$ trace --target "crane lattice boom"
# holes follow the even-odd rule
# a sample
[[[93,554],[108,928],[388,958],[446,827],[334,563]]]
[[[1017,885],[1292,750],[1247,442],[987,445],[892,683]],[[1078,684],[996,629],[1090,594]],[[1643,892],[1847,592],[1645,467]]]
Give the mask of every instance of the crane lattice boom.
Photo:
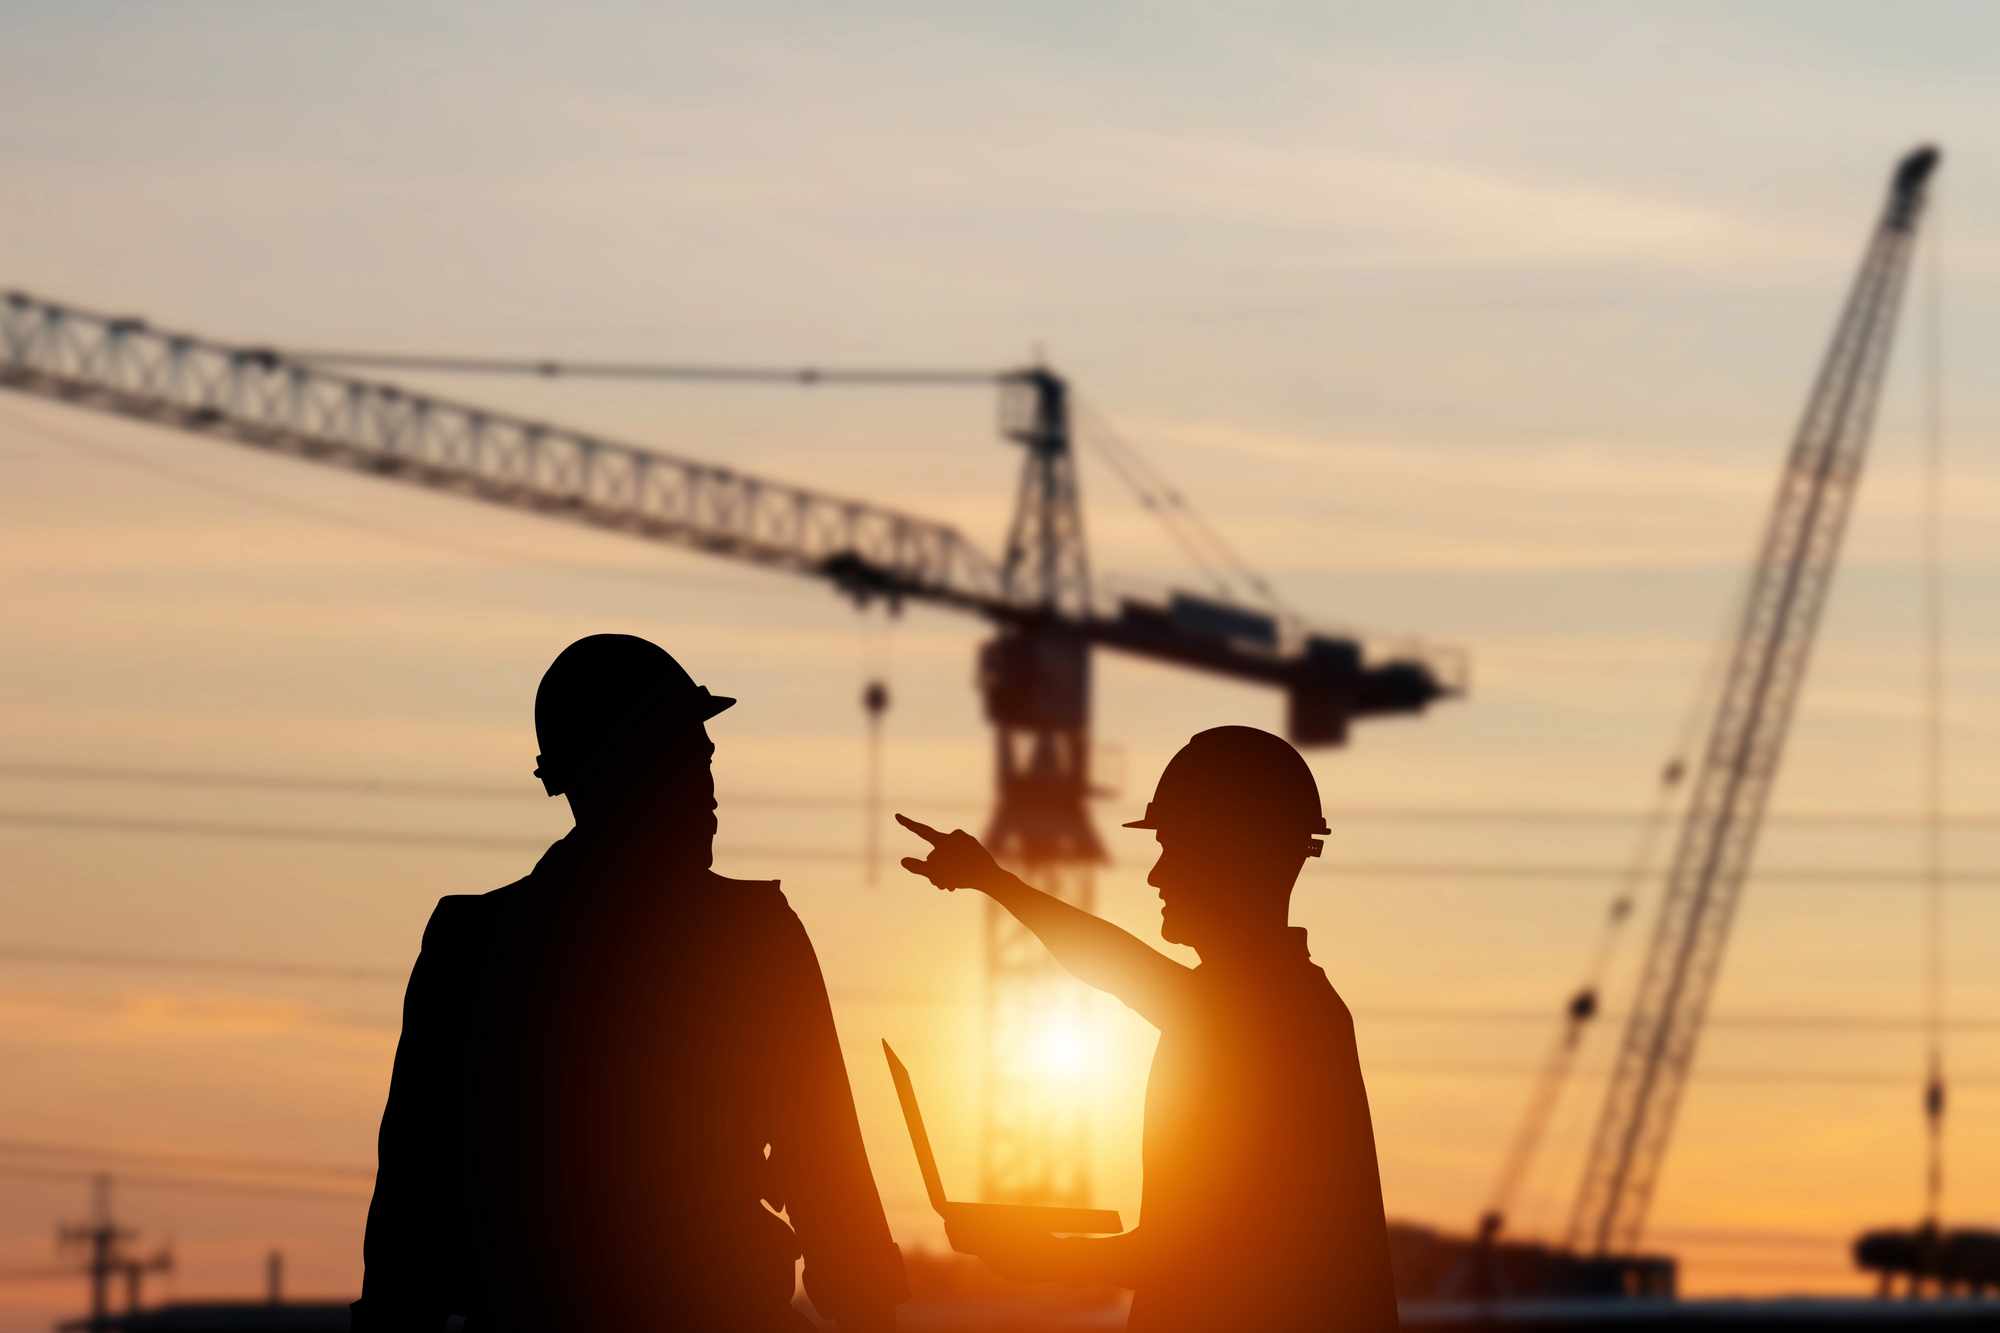
[[[1686,1082],[1806,669],[1864,459],[1922,206],[1938,152],[1925,146],[1902,158],[1787,458],[1766,533],[1754,567],[1706,747],[1693,775],[1692,793],[1666,879],[1663,902],[1586,1163],[1569,1230],[1571,1247],[1626,1253],[1636,1246]]]
[[[869,588],[983,609],[1004,607],[1002,580],[995,564],[953,528],[868,502],[829,495],[511,415],[325,371],[267,349],[229,346],[186,334],[155,332],[139,319],[108,317],[11,292],[0,307],[0,384],[150,422],[209,433],[246,444],[795,571],[865,579]]]
[[[1044,368],[949,376],[952,383],[999,383],[1009,395],[1010,434],[1030,444],[1031,457],[1005,558],[995,558],[954,527],[869,501],[836,495],[322,368],[316,362],[272,349],[153,329],[144,319],[103,315],[15,291],[0,299],[0,387],[346,468],[830,581],[850,594],[946,604],[1004,624],[1052,623],[1089,644],[1288,690],[1303,717],[1411,710],[1465,687],[1465,660],[1450,648],[1411,640],[1383,641],[1384,660],[1363,665],[1377,645],[1288,623],[1270,643],[1206,632],[1151,606],[1093,591],[1083,565],[1072,480],[1052,505],[1053,485],[1029,487],[1029,476],[1069,476],[1067,446],[1052,460],[1034,446],[1050,429],[1037,416],[1065,385]],[[767,378],[791,383],[938,381],[920,371],[874,376],[793,372]],[[1338,740],[1338,728],[1307,728],[1305,742]],[[1224,614],[1254,621],[1263,612],[1221,605]]]

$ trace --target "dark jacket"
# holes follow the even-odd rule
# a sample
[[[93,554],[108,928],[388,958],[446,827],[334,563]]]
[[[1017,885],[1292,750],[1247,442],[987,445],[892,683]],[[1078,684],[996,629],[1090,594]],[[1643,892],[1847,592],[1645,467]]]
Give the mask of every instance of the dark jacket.
[[[664,878],[571,836],[553,847],[528,878],[482,896],[444,897],[431,918],[411,980],[379,1146],[379,1171],[364,1244],[365,1276],[355,1329],[438,1329],[454,1313],[478,1328],[787,1327],[796,1259],[805,1253],[807,1292],[823,1315],[860,1324],[881,1318],[905,1295],[904,1277],[866,1161],[823,979],[810,940],[774,881],[734,881],[701,869]]]

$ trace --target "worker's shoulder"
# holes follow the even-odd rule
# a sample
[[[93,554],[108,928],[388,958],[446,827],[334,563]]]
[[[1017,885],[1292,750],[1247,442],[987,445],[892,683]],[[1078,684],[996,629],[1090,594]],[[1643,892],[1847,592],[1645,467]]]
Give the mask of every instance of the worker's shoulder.
[[[711,870],[705,873],[711,891],[754,913],[767,913],[780,917],[796,917],[777,879],[743,879],[720,875]]]
[[[485,930],[497,913],[510,904],[518,903],[531,891],[532,877],[523,878],[484,893],[444,895],[438,901],[425,928],[424,943],[427,948],[443,946],[455,938]]]
[[[704,872],[709,881],[719,889],[760,896],[774,895],[782,902],[781,881],[777,879],[748,879],[728,877],[709,870]]]
[[[1343,998],[1321,967],[1309,961],[1292,975],[1290,989],[1296,1004],[1302,1005],[1309,1014],[1321,1024],[1351,1035],[1354,1027],[1352,1015]]]
[[[735,942],[735,947],[775,951],[773,956],[782,956],[798,963],[814,953],[808,930],[787,899],[777,879],[741,879],[721,875],[706,871],[708,899],[717,909],[710,918]]]

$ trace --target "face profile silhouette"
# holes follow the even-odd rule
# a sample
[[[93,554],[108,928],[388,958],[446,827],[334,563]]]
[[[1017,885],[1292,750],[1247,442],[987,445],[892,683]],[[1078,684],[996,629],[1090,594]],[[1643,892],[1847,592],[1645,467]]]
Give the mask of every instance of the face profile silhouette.
[[[1279,736],[1247,726],[1222,726],[1198,733],[1169,761],[1143,817],[1124,826],[1155,831],[1161,852],[1146,881],[1161,892],[1161,938],[1205,952],[1239,939],[1245,930],[1268,927],[1275,912],[1279,927],[1303,861],[1321,851],[1318,837],[1327,834],[1315,778],[1299,753]]]
[[[714,750],[704,723],[736,702],[698,686],[674,658],[652,642],[627,634],[596,634],[576,641],[560,653],[543,676],[535,701],[535,721],[540,753],[536,772],[549,794],[567,796],[580,830],[611,833],[681,847],[689,859],[704,867],[712,862],[716,804],[711,766]]]

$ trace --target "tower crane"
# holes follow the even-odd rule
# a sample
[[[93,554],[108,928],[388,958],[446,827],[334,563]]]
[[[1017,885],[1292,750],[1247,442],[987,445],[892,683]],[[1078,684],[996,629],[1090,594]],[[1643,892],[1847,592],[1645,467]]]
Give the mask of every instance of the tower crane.
[[[996,802],[985,835],[997,854],[1052,891],[1087,906],[1103,850],[1090,821],[1090,659],[1101,648],[1283,691],[1289,735],[1303,745],[1341,744],[1351,719],[1416,711],[1465,689],[1464,660],[1447,649],[1404,643],[1382,658],[1356,637],[1310,629],[1231,601],[1176,593],[1165,600],[1104,597],[1091,580],[1071,437],[1068,383],[1044,365],[990,373],[783,371],[687,368],[679,377],[802,383],[980,383],[1000,388],[1002,433],[1026,450],[1010,527],[997,560],[950,526],[869,501],[833,495],[351,375],[309,356],[155,329],[142,318],[109,317],[13,291],[0,302],[0,386],[47,399],[822,580],[862,604],[920,602],[979,615],[995,628],[978,655],[978,681],[996,747]],[[986,917],[987,1023],[983,1185],[987,1198],[1083,1203],[1089,1192],[1087,1123],[1080,1108],[1057,1113],[1024,1090],[1033,1036],[1023,1021],[1052,978],[1043,952],[1003,912]],[[406,369],[497,369],[428,363],[417,357]]]
[[[1865,456],[1929,180],[1940,158],[1937,148],[1923,145],[1901,158],[1780,475],[1776,498],[1756,557],[1704,748],[1690,775],[1691,789],[1666,877],[1662,904],[1590,1146],[1568,1230],[1568,1246],[1604,1254],[1630,1252],[1637,1244],[1686,1083],[1806,670]]]

